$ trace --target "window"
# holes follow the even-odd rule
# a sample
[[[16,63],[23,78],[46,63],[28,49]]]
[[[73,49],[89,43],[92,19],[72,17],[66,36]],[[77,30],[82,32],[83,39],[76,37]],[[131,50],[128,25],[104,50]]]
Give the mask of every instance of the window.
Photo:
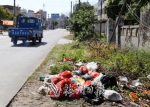
[[[26,19],[22,19],[21,22],[21,23],[25,23],[26,21]]]
[[[35,23],[35,19],[27,19],[27,23]]]

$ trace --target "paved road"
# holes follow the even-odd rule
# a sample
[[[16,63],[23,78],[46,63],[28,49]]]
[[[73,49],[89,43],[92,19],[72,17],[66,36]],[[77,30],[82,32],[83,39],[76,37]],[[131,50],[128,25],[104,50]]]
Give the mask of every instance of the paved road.
[[[58,29],[56,30],[48,31],[44,31],[44,37],[42,41],[42,43],[39,43],[34,46],[31,42],[27,42],[25,45],[20,42],[19,41],[17,46],[13,46],[13,43],[11,42],[9,37],[5,35],[4,36],[0,35],[0,107],[5,107],[13,97],[19,90],[25,82],[27,79],[42,62],[45,58],[51,49],[52,49],[62,36],[64,36],[67,34],[66,30],[62,29]]]

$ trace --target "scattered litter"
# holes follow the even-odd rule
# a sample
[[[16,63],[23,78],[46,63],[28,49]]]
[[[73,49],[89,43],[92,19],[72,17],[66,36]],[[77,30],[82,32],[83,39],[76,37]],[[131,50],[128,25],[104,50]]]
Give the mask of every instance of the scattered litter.
[[[42,86],[38,89],[38,93],[44,95],[46,95],[47,94],[49,89],[47,88],[49,87]]]
[[[93,71],[97,69],[98,67],[97,63],[93,62],[91,62],[87,64],[86,67],[87,67],[89,71]]]
[[[150,79],[150,74],[146,77],[149,79]]]
[[[119,76],[119,80],[122,82],[126,82],[127,84],[128,80],[127,77],[123,76]]]
[[[139,79],[136,80],[133,80],[132,83],[132,85],[136,86],[136,87],[145,85],[140,82],[139,83]]]
[[[85,101],[90,103],[93,104],[99,104],[104,102],[104,98],[106,99],[114,102],[123,100],[122,96],[116,91],[112,90],[115,88],[119,89],[115,76],[109,75],[111,74],[106,74],[98,72],[97,71],[98,67],[97,63],[93,62],[87,63],[86,67],[82,62],[80,62],[76,64],[75,65],[77,69],[75,71],[71,72],[67,70],[55,75],[51,75],[41,76],[38,78],[40,81],[44,81],[44,86],[42,86],[38,89],[38,93],[44,95],[48,94],[51,98],[56,99],[58,99],[66,97],[69,98],[78,99],[82,97]],[[119,82],[121,83],[120,86],[124,89],[131,91],[130,95],[129,93],[129,97],[133,102],[130,104],[134,105],[133,101],[134,102],[139,100],[138,96],[136,92],[136,87],[143,86],[143,85],[140,81],[139,83],[139,79],[129,82],[128,78],[124,76],[119,76]],[[142,92],[150,95],[150,91],[145,89],[144,91]],[[65,61],[71,60],[70,61],[73,59],[65,59]],[[147,76],[149,79],[150,74]]]
[[[115,86],[116,87],[118,87],[117,82],[115,77],[111,75],[104,75],[101,79],[102,84],[103,84],[105,89],[109,88],[110,87],[111,88]]]
[[[77,63],[74,65],[79,67],[85,65],[81,62]]]
[[[138,97],[137,93],[130,92],[129,97],[133,102],[138,101]]]
[[[85,74],[88,73],[88,68],[86,66],[82,66],[78,69],[83,73],[81,74]]]
[[[76,70],[75,72],[74,70],[75,75],[77,75],[79,76],[83,73],[79,70]]]
[[[94,79],[88,74],[84,74],[82,77],[85,81]]]
[[[122,85],[119,85],[124,89],[129,90],[133,92],[135,92],[135,88],[133,87],[130,86],[132,85],[128,86],[125,84]]]
[[[105,98],[112,101],[122,101],[122,96],[117,92],[113,90],[105,90],[104,94],[104,98]]]
[[[150,95],[150,90],[143,90],[144,93]]]

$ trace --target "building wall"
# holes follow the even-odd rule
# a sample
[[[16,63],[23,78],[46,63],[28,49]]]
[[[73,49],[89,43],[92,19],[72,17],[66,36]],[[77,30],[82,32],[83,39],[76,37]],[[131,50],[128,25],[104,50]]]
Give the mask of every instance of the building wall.
[[[107,20],[108,18],[105,10],[107,2],[107,0],[98,0],[98,17],[99,21],[100,19],[104,19]],[[102,16],[101,13],[101,9],[102,8]],[[101,7],[101,3],[102,3],[102,7]]]
[[[2,5],[3,7],[7,9],[13,14],[14,14],[14,6],[8,5]],[[15,10],[16,8],[16,15],[20,13],[21,11],[21,7],[16,6]]]
[[[47,11],[40,10],[38,11],[42,14],[42,18],[45,20],[47,20]]]
[[[30,17],[34,17],[34,11],[32,10],[28,10],[27,16]]]

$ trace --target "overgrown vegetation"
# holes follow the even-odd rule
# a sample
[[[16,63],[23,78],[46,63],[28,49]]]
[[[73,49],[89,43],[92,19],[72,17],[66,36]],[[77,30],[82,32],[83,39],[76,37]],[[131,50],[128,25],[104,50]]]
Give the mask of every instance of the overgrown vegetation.
[[[150,52],[145,50],[137,50],[131,49],[133,50],[128,49],[118,50],[114,45],[106,44],[102,44],[100,43],[96,45],[94,49],[90,47],[89,46],[87,43],[80,43],[78,46],[78,43],[75,43],[71,45],[64,45],[62,49],[61,47],[60,53],[57,56],[58,63],[59,62],[63,62],[61,61],[65,58],[71,58],[73,59],[73,63],[76,63],[80,61],[87,62],[94,61],[99,63],[101,67],[101,71],[104,72],[109,73],[113,73],[116,77],[122,75],[126,76],[131,79],[138,79],[138,78],[145,84],[147,88],[150,88],[150,84],[146,81],[148,81],[148,79],[141,79],[146,77],[150,72]],[[52,72],[49,74],[54,74],[59,72],[63,70],[72,70],[71,65],[66,62],[63,64],[58,64],[50,70]]]
[[[92,37],[93,37],[94,33],[94,16],[95,18],[94,14],[94,10],[93,6],[92,6],[89,4],[85,3],[81,3],[80,7],[80,9],[78,4],[76,10],[72,15],[72,16],[69,21],[70,21],[71,31],[72,31],[74,35],[77,40],[84,41]]]
[[[113,18],[115,21],[117,16],[118,16],[122,6],[124,2],[124,0],[108,0],[107,3],[106,9],[107,13],[107,15],[109,18]],[[130,7],[133,12],[134,10],[135,15],[136,13],[139,18],[140,16],[140,10],[144,8],[148,5],[148,2],[150,2],[150,0],[127,0],[127,4],[129,5],[129,9]],[[128,5],[126,5],[124,11],[123,10],[123,15],[124,15],[126,20],[135,20],[133,16],[130,11],[129,12],[127,7],[126,6]]]

